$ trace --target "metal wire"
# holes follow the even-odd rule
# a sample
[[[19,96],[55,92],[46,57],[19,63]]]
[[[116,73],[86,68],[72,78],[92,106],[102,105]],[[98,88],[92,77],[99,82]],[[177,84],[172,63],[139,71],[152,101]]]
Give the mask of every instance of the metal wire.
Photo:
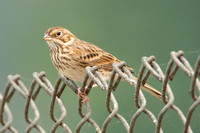
[[[106,133],[111,120],[114,118],[118,119],[124,127],[127,133],[133,133],[137,119],[142,114],[147,115],[155,126],[155,132],[158,133],[168,132],[162,130],[163,123],[162,122],[165,115],[168,110],[175,111],[183,124],[184,129],[183,133],[192,133],[191,122],[194,110],[200,105],[200,82],[198,77],[200,72],[200,55],[197,59],[194,69],[191,66],[188,60],[184,56],[183,50],[177,52],[171,51],[171,57],[167,66],[164,74],[157,62],[154,56],[147,57],[143,57],[141,67],[138,76],[138,80],[134,79],[130,71],[126,67],[126,62],[117,63],[113,63],[113,70],[109,82],[106,82],[98,70],[97,66],[90,67],[86,67],[86,74],[81,87],[76,82],[69,79],[63,75],[59,75],[54,87],[47,78],[44,71],[39,73],[35,72],[33,74],[33,79],[29,88],[26,87],[20,78],[20,75],[8,75],[8,82],[5,88],[3,95],[0,92],[0,122],[2,126],[0,133],[3,133],[7,131],[14,133],[18,133],[17,129],[12,126],[12,123],[15,122],[12,115],[12,110],[9,109],[9,103],[12,99],[14,93],[19,93],[23,97],[26,102],[24,114],[24,118],[28,124],[27,128],[23,130],[28,133],[34,129],[41,133],[49,132],[44,130],[38,123],[41,117],[35,101],[42,90],[45,92],[51,97],[49,112],[50,110],[50,117],[54,123],[50,132],[54,133],[58,127],[63,128],[64,131],[68,133],[72,133],[72,129],[64,121],[67,116],[67,110],[61,99],[63,93],[68,86],[74,93],[78,94],[78,87],[82,93],[89,95],[92,87],[96,85],[98,86],[107,94],[106,99],[106,108],[109,114],[104,121],[102,125],[97,124],[91,117],[92,109],[89,101],[79,98],[78,109],[79,114],[82,119],[78,122],[75,131],[76,133],[80,133],[83,126],[86,123],[90,124],[97,133]],[[193,102],[189,108],[186,117],[182,112],[174,103],[174,97],[172,88],[169,84],[169,80],[172,82],[177,73],[178,70],[182,70],[191,80],[191,86],[189,91]],[[132,117],[129,123],[123,116],[118,113],[119,107],[117,100],[112,92],[116,90],[121,80],[125,81],[130,84],[135,91],[134,96],[135,104],[138,109],[132,116]],[[163,107],[160,111],[157,117],[147,108],[147,101],[144,95],[140,89],[140,85],[146,83],[151,74],[157,81],[162,83],[162,100],[165,105]],[[55,115],[55,104],[57,104],[61,113],[58,119]],[[31,119],[29,115],[30,111],[34,112],[34,117]],[[86,113],[82,112],[85,107]]]

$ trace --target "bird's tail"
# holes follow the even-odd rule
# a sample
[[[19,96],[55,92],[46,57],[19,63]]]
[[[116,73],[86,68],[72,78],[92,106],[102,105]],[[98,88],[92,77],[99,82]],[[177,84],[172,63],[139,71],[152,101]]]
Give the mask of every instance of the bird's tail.
[[[147,84],[143,84],[145,85],[141,85],[141,89],[142,89],[152,95],[156,97],[161,100],[162,100],[162,93],[155,89],[151,86]]]
[[[156,97],[161,100],[162,100],[162,93],[157,90],[151,86],[146,83],[144,84],[145,85],[141,84],[140,88],[152,95]],[[132,68],[128,66],[126,66],[132,74],[134,74],[134,72]],[[138,81],[136,80],[139,80],[134,76],[133,76],[134,80]],[[122,81],[124,81],[123,78]]]
[[[156,97],[161,100],[162,100],[162,93],[157,90],[151,86],[146,83],[144,84],[145,85],[141,84],[140,88],[152,95]],[[137,78],[135,77],[134,78],[137,82]]]

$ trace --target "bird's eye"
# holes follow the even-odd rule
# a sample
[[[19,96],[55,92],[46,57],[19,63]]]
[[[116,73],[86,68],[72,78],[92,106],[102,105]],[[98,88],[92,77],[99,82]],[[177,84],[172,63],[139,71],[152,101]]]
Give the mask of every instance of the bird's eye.
[[[58,33],[57,31],[57,36],[61,36],[62,33],[59,31]]]

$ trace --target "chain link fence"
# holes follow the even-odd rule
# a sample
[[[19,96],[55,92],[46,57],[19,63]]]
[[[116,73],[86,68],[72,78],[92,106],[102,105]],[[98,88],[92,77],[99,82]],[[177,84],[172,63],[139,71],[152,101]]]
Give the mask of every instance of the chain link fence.
[[[195,118],[193,111],[200,105],[200,82],[198,78],[200,75],[200,55],[197,59],[194,69],[193,69],[184,55],[183,51],[171,52],[171,58],[168,63],[165,74],[163,72],[155,60],[155,56],[145,57],[142,58],[142,63],[137,82],[133,77],[129,70],[125,67],[127,63],[123,62],[113,64],[113,71],[108,84],[98,72],[98,67],[86,67],[87,74],[86,74],[80,90],[83,92],[85,88],[87,96],[90,92],[93,84],[97,84],[107,94],[106,101],[106,108],[109,114],[101,126],[92,119],[91,116],[92,110],[90,106],[90,102],[79,99],[78,110],[79,114],[82,118],[77,125],[75,133],[79,133],[85,123],[89,123],[97,133],[105,133],[110,122],[114,118],[118,119],[128,133],[133,133],[137,119],[142,113],[148,116],[151,120],[155,127],[155,132],[158,133],[168,132],[162,130],[163,122],[163,118],[167,111],[171,110],[175,112],[182,122],[184,129],[183,133],[193,133],[191,122],[192,114]],[[0,133],[3,133],[9,131],[13,133],[17,133],[18,131],[12,124],[14,120],[13,119],[12,110],[9,109],[9,101],[11,100],[14,93],[19,93],[26,101],[24,118],[28,124],[27,128],[23,130],[27,133],[34,129],[41,133],[49,132],[44,130],[42,126],[39,125],[40,113],[35,103],[38,95],[42,89],[51,97],[50,112],[50,117],[54,123],[50,132],[54,133],[59,126],[68,133],[72,133],[72,129],[64,121],[66,118],[66,114],[67,110],[62,101],[61,96],[66,87],[70,88],[73,92],[77,94],[79,86],[76,82],[69,79],[61,75],[57,80],[54,87],[45,75],[45,72],[39,72],[41,73],[33,72],[33,79],[30,86],[27,88],[20,78],[20,75],[8,75],[8,82],[5,88],[4,93],[0,93],[0,122],[2,126]],[[180,109],[174,103],[174,96],[169,81],[172,81],[178,69],[182,70],[191,80],[191,86],[189,91],[193,100],[193,102],[189,108],[185,116]],[[116,90],[121,79],[122,79],[129,83],[135,90],[134,100],[137,110],[132,116],[130,123],[121,115],[117,112],[119,106],[117,100],[112,92]],[[157,79],[157,81],[162,83],[162,101],[165,105],[160,111],[157,118],[146,106],[147,104],[146,98],[140,89],[140,84],[145,84],[151,74]],[[59,119],[55,115],[55,104],[57,104],[61,112]],[[34,118],[30,119],[30,111],[34,111]],[[92,79],[86,87],[86,84],[89,78]],[[85,114],[83,108],[87,109]]]

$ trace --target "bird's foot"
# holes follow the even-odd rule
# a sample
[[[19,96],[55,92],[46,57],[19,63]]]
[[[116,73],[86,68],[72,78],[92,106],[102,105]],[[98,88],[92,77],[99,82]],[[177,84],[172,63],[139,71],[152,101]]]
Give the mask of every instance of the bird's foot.
[[[86,93],[85,92],[83,93],[80,89],[82,88],[78,88],[78,97],[79,99],[83,99],[84,100],[81,102],[85,102],[85,101],[89,102],[89,99]]]

